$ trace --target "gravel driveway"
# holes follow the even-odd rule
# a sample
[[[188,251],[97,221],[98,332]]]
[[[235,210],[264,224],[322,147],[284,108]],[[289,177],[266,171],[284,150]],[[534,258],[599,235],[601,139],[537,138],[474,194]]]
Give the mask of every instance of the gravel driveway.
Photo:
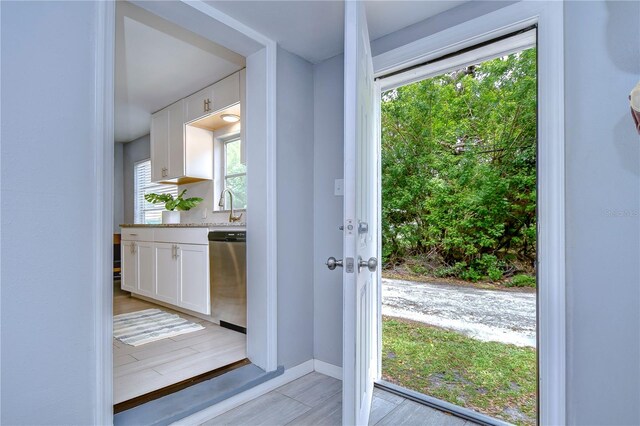
[[[416,321],[452,330],[483,341],[495,341],[522,346],[536,347],[536,293],[530,293],[480,289],[442,284],[434,284],[382,278],[383,303],[382,314]]]

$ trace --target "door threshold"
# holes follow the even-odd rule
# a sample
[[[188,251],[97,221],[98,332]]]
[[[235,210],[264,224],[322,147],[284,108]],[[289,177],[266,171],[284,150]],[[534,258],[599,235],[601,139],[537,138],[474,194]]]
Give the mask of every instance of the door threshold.
[[[414,391],[410,389],[399,386],[384,380],[374,381],[374,387],[378,388],[397,395],[404,398],[430,407],[440,411],[446,412],[452,415],[475,423],[484,426],[512,426],[512,424],[474,411],[448,402],[443,400]]]
[[[130,409],[149,402],[177,392],[204,381],[214,378],[243,366],[252,363],[246,358],[233,363],[201,374],[181,381],[122,402],[114,405],[113,412],[116,414]]]
[[[266,372],[252,363],[249,363],[226,373],[173,393],[132,408],[114,415],[113,420],[114,426],[135,425],[158,426],[169,425],[248,390],[260,385],[283,374],[285,369],[281,367],[273,371]]]

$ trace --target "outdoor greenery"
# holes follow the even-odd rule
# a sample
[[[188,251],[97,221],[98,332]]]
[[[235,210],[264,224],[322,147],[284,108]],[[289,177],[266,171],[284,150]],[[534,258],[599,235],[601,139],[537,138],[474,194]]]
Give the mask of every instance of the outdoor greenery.
[[[536,50],[528,50],[457,70],[383,93],[382,107],[382,248],[385,268],[393,268],[409,262],[414,273],[445,277],[454,277],[469,281],[488,280],[497,281],[519,274],[534,275],[536,242]]]
[[[165,210],[172,211],[176,209],[182,211],[187,211],[196,206],[204,200],[199,197],[195,197],[184,199],[183,197],[187,190],[185,189],[179,193],[175,199],[171,194],[166,193],[162,194],[150,193],[145,195],[144,197],[146,201],[154,204],[165,203]]]
[[[515,424],[536,425],[536,348],[520,347],[494,342],[484,342],[470,338],[458,333],[422,324],[387,317],[383,317],[382,367],[383,379],[399,385]]]

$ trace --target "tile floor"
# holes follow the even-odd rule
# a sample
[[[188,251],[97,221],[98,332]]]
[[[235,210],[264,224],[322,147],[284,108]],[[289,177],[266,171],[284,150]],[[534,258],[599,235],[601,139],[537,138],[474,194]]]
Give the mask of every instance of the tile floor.
[[[177,314],[186,319],[204,325],[205,329],[169,338],[135,347],[113,340],[114,381],[114,404],[116,404],[181,381],[233,363],[246,358],[246,335],[219,326],[201,319],[165,308],[152,303],[131,297],[129,293],[114,287],[114,315],[152,308],[157,308]]]
[[[267,425],[271,426],[282,425],[341,425],[341,381],[315,372],[309,374],[218,416],[204,423],[205,426],[231,425]],[[472,426],[476,424],[376,388],[374,392],[370,417],[370,425],[390,426],[403,425]]]

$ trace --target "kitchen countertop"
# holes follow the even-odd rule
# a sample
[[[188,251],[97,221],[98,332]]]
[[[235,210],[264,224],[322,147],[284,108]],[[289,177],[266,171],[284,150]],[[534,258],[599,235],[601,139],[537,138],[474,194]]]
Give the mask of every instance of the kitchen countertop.
[[[218,223],[192,223],[170,224],[121,224],[120,227],[123,228],[195,228],[209,228],[222,227],[229,228],[233,227],[238,228],[247,226],[245,222],[237,222],[233,223],[227,222],[220,222]]]

